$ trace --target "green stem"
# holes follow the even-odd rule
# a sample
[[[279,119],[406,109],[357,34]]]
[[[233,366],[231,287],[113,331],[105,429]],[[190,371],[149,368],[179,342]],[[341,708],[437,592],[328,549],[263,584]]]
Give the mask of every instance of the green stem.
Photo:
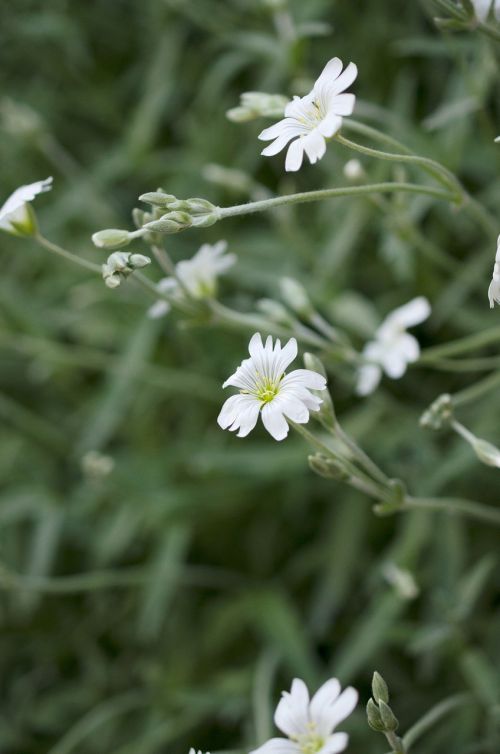
[[[178,299],[172,296],[169,296],[157,288],[157,286],[144,275],[136,270],[133,274],[132,279],[141,287],[145,290],[157,300],[159,299],[164,301],[174,308],[186,314],[192,315],[197,313],[197,309],[188,301],[183,299]]]
[[[386,182],[384,183],[370,184],[359,186],[342,187],[291,194],[229,207],[221,207],[217,208],[219,219],[250,214],[268,210],[276,207],[316,201],[333,198],[369,195],[373,193],[382,193],[401,192],[427,195],[447,201],[454,202],[456,198],[451,192],[434,187],[402,182]]]
[[[465,693],[453,695],[437,704],[430,710],[416,723],[411,727],[403,738],[404,744],[407,750],[431,728],[440,720],[454,710],[472,702],[472,695]]]
[[[451,498],[420,498],[407,496],[402,506],[395,511],[396,512],[407,510],[439,510],[454,514],[461,514],[481,521],[500,525],[500,508],[496,508],[473,501]]]
[[[350,476],[346,481],[361,491],[377,500],[383,498],[383,493],[378,483],[377,483],[343,456],[341,456],[320,440],[303,425],[289,420],[290,425],[313,447],[327,456],[340,463],[345,469]]]
[[[456,393],[452,397],[452,402],[453,406],[462,406],[475,400],[492,391],[497,389],[500,385],[500,371],[489,376],[470,387]]]
[[[385,486],[389,483],[389,479],[385,474],[343,429],[337,422],[334,430],[356,459],[375,480]]]
[[[304,327],[297,333],[289,329],[258,315],[250,313],[248,314],[239,312],[229,308],[214,299],[210,299],[209,304],[213,317],[213,322],[226,324],[235,329],[253,330],[271,333],[276,336],[285,337],[291,337],[296,334],[301,342],[316,348],[333,350],[331,345],[318,335],[312,331]]]
[[[393,732],[386,731],[385,735],[390,746],[392,750],[392,754],[406,754],[406,749],[404,745],[402,740]]]
[[[418,363],[431,363],[435,360],[443,357],[447,357],[473,350],[500,340],[500,327],[496,326],[489,329],[451,342],[441,346],[437,346],[422,350]]]
[[[361,145],[346,138],[339,133],[334,137],[337,141],[346,147],[363,154],[387,161],[407,163],[418,165],[424,169],[437,180],[454,193],[457,202],[465,198],[465,192],[458,180],[450,171],[439,163],[429,158],[406,153],[400,154],[389,153]]]
[[[84,259],[53,243],[38,233],[34,238],[39,244],[51,252],[79,266],[92,271],[93,272],[101,273],[101,266]]]

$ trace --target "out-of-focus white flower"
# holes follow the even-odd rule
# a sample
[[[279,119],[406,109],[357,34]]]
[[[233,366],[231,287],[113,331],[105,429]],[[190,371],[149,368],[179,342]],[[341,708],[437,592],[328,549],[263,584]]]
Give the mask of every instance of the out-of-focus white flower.
[[[48,191],[52,188],[52,177],[49,178],[30,184],[22,186],[15,190],[0,209],[0,229],[15,235],[32,235],[36,229],[35,219],[28,203],[41,193]]]
[[[314,754],[336,754],[346,748],[349,736],[343,732],[334,733],[335,728],[352,713],[357,703],[358,693],[354,688],[348,687],[341,694],[341,687],[338,679],[332,678],[322,685],[310,700],[306,684],[301,679],[294,679],[290,692],[284,692],[275,712],[274,720],[276,725],[289,738],[273,738],[249,754]]]
[[[203,244],[191,260],[183,260],[175,266],[176,277],[167,277],[159,281],[157,287],[160,292],[169,294],[172,298],[181,299],[186,293],[194,299],[200,299],[212,297],[216,294],[218,277],[226,272],[236,261],[235,255],[226,253],[227,243],[223,240],[213,245]],[[167,301],[160,300],[151,306],[148,313],[150,317],[155,318],[163,316],[171,309]]]
[[[302,166],[304,151],[312,165],[324,156],[326,149],[326,139],[338,132],[342,124],[342,116],[352,115],[355,102],[355,94],[343,93],[357,77],[357,66],[351,62],[342,73],[343,63],[338,57],[329,61],[309,94],[304,97],[296,97],[285,107],[285,118],[260,133],[259,140],[274,140],[261,153],[266,156],[276,155],[291,142],[286,155],[285,167],[286,171],[297,171]]]
[[[487,19],[491,10],[493,9],[496,19],[500,21],[500,0],[471,0],[475,10],[476,16],[481,22],[485,22]]]
[[[365,172],[361,163],[358,159],[350,159],[344,166],[344,175],[348,180],[353,181],[358,181],[363,179],[365,175]]]
[[[192,746],[189,751],[189,754],[210,754],[209,752],[205,752],[205,753],[200,750],[195,750]]]
[[[223,383],[223,387],[232,386],[239,388],[240,392],[226,400],[218,417],[218,423],[223,429],[238,430],[238,437],[245,437],[255,427],[260,413],[265,427],[275,440],[281,441],[287,436],[289,429],[287,419],[300,424],[308,423],[310,412],[319,410],[322,401],[309,390],[325,390],[327,380],[321,375],[309,369],[297,369],[286,375],[285,371],[297,355],[297,341],[292,337],[283,348],[278,338],[273,347],[273,339],[269,335],[264,346],[260,333],[255,333],[251,339],[249,345],[250,358],[244,360],[233,375]]]
[[[495,303],[500,304],[500,234],[497,241],[497,247],[493,272],[491,282],[489,286],[488,293],[490,308],[494,308]]]
[[[419,343],[415,337],[406,332],[407,328],[415,326],[427,319],[431,311],[430,305],[426,297],[417,297],[404,306],[396,309],[388,315],[380,327],[376,331],[374,340],[367,343],[362,354],[367,363],[360,368],[356,390],[357,394],[364,396],[374,391],[379,384],[383,371],[393,379],[401,378],[405,372],[408,364],[418,360],[420,353]]]

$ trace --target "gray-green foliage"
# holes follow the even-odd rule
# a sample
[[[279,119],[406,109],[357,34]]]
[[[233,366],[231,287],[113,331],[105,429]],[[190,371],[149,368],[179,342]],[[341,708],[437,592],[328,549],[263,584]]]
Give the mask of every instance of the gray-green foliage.
[[[416,753],[499,751],[500,625],[496,530],[464,519],[430,512],[378,520],[364,495],[310,473],[304,442],[296,436],[278,445],[260,430],[243,442],[219,430],[215,420],[224,396],[219,386],[246,353],[247,335],[177,325],[178,319],[147,321],[145,294],[130,283],[110,292],[99,279],[49,256],[32,243],[1,236],[0,317],[0,467],[3,483],[0,499],[0,750],[12,754],[157,754],[188,749],[249,750],[272,733],[272,711],[280,690],[297,674],[313,686],[333,674],[359,688],[364,703],[349,722],[352,752],[383,752],[383,740],[367,727],[363,712],[375,667],[388,680],[402,732],[448,695],[471,692],[469,704],[450,711],[415,744]],[[224,117],[243,91],[302,92],[332,55],[358,62],[358,116],[454,170],[470,191],[496,213],[500,204],[499,162],[498,44],[477,32],[443,35],[432,23],[432,8],[414,1],[290,0],[300,37],[294,41],[259,0],[133,0],[83,2],[18,0],[0,4],[0,100],[2,196],[19,185],[54,173],[56,189],[36,203],[44,233],[100,264],[108,253],[93,248],[89,236],[100,227],[128,227],[138,194],[161,187],[179,197],[202,196],[224,207],[264,195],[343,185],[342,167],[351,154],[333,142],[323,162],[292,177],[283,173],[283,157],[260,158],[259,122],[236,125]],[[225,237],[240,260],[220,289],[237,309],[251,308],[254,299],[278,297],[280,277],[300,278],[318,309],[349,330],[360,348],[383,313],[422,293],[433,303],[433,317],[418,335],[427,348],[498,324],[498,310],[489,311],[486,295],[495,243],[465,215],[426,198],[395,195],[380,205],[366,199],[345,199],[241,218],[174,236],[167,246],[175,260],[190,256],[202,242]],[[494,368],[443,359],[440,371],[422,362],[398,382],[385,381],[372,399],[354,400],[352,371],[338,369],[332,384],[336,411],[345,425],[391,476],[404,479],[415,494],[470,496],[498,506],[498,471],[482,466],[460,438],[419,429],[418,416],[439,395],[464,389]],[[478,434],[499,443],[498,400],[494,393],[464,408],[460,418]],[[386,574],[391,563],[412,574],[419,588],[410,600]],[[402,174],[392,165],[361,160],[373,182]],[[214,165],[233,170],[232,189],[206,179],[222,173]],[[96,452],[113,457],[114,467],[99,462]],[[495,342],[476,355],[496,355]],[[139,241],[129,251],[146,251]]]

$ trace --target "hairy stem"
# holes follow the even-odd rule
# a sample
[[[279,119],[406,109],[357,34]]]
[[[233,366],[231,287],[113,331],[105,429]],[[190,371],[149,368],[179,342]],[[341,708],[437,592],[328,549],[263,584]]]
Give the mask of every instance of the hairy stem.
[[[101,273],[101,266],[80,257],[50,241],[38,233],[34,238],[40,245],[49,251],[79,266],[92,271],[93,272]]]

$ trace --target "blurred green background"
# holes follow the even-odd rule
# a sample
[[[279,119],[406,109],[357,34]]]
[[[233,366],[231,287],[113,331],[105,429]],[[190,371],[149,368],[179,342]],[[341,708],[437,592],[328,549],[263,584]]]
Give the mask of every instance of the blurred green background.
[[[132,283],[110,292],[98,278],[48,255],[33,243],[3,234],[0,240],[0,471],[3,483],[0,495],[0,751],[4,754],[152,754],[186,752],[190,746],[215,752],[247,751],[273,734],[272,713],[280,691],[300,675],[312,688],[333,675],[361,690],[360,708],[347,723],[353,753],[382,754],[388,745],[366,726],[363,709],[375,668],[388,680],[403,732],[441,698],[469,692],[472,700],[446,717],[415,746],[416,753],[498,754],[500,746],[500,593],[497,532],[489,526],[435,512],[378,519],[364,496],[309,472],[304,441],[294,436],[278,445],[260,428],[244,441],[220,430],[215,421],[225,395],[219,386],[245,355],[249,334],[183,326],[176,315],[154,322],[144,316],[150,301]],[[0,119],[1,195],[52,173],[55,189],[35,202],[44,235],[95,261],[105,258],[89,241],[95,229],[128,226],[138,195],[159,186],[180,197],[202,196],[224,206],[261,196],[344,184],[343,165],[353,155],[334,143],[320,164],[286,176],[282,157],[260,158],[262,122],[237,125],[224,118],[243,90],[302,93],[334,54],[359,66],[357,116],[456,171],[470,191],[495,213],[500,205],[498,50],[478,33],[443,35],[434,25],[429,6],[410,1],[289,0],[290,19],[259,0],[95,0],[88,2],[18,0],[0,4]],[[222,298],[241,310],[252,310],[256,298],[277,296],[280,276],[298,276],[323,314],[347,329],[360,349],[386,311],[424,293],[433,304],[433,316],[418,332],[424,348],[497,325],[486,299],[495,241],[462,213],[421,197],[393,196],[384,210],[368,199],[341,200],[233,220],[170,237],[167,247],[176,260],[191,256],[202,242],[226,239],[239,262],[222,284]],[[354,374],[341,366],[332,376],[331,387],[338,413],[348,428],[390,475],[404,478],[414,494],[467,496],[498,505],[498,470],[480,467],[469,446],[445,432],[434,435],[418,428],[418,416],[439,393],[458,391],[490,373],[421,365],[399,382],[386,381],[370,399],[353,398]],[[478,434],[499,443],[498,396],[494,393],[464,408],[459,417]],[[399,177],[402,169],[362,159],[372,181]],[[100,466],[98,452],[112,459],[113,470]]]

